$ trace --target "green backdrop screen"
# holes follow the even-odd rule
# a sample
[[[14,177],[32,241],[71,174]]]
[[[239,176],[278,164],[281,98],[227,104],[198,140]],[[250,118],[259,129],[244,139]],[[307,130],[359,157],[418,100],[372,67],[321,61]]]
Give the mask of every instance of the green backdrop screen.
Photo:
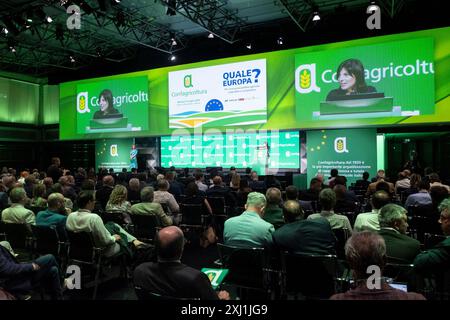
[[[450,52],[450,27],[407,33],[361,39],[288,50],[278,51],[186,64],[100,78],[69,82],[60,84],[60,139],[84,139],[89,138],[153,136],[171,135],[176,129],[169,128],[169,74],[173,72],[265,59],[267,115],[267,120],[253,122],[244,116],[241,121],[233,121],[234,125],[225,124],[214,127],[223,132],[228,128],[277,130],[368,127],[450,122]],[[356,58],[362,61],[366,69],[373,70],[387,68],[385,73],[390,74],[391,61],[395,71],[395,66],[411,66],[401,69],[403,73],[412,75],[398,78],[385,77],[377,83],[378,71],[372,71],[367,83],[394,100],[385,102],[401,109],[392,109],[391,113],[372,115],[365,114],[357,116],[347,113],[337,115],[321,111],[321,104],[330,90],[338,88],[338,84],[334,81],[324,84],[320,94],[312,93],[308,99],[300,99],[295,80],[296,70],[300,65],[316,63],[317,70],[331,70],[325,75],[331,77],[342,60],[349,58]],[[77,130],[77,88],[83,84],[115,80],[126,81],[137,77],[146,77],[148,81],[148,113],[139,113],[140,117],[147,119],[148,129],[134,132],[103,132],[99,133],[87,132],[82,133]],[[198,129],[188,129],[190,133],[203,134]],[[423,70],[429,71],[431,63],[434,73],[424,74]],[[412,68],[421,71],[420,75],[412,74]],[[194,73],[191,82],[195,86]]]
[[[370,129],[328,130],[316,130],[307,132],[307,176],[309,181],[319,173],[323,174],[327,180],[330,175],[330,169],[338,169],[339,175],[345,176],[349,185],[357,180],[361,179],[364,171],[369,172],[370,176],[375,176],[377,169],[377,140],[376,128]]]

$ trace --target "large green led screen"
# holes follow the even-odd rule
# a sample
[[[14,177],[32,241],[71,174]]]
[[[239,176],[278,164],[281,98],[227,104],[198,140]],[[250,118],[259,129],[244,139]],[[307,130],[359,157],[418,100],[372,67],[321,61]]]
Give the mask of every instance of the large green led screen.
[[[168,124],[170,119],[185,115],[182,110],[199,112],[204,108],[196,118],[204,117],[206,111],[214,111],[214,117],[222,118],[212,127],[224,133],[227,129],[283,130],[337,128],[356,128],[450,122],[450,37],[450,27],[355,40],[287,50],[263,53],[174,66],[95,79],[90,79],[60,84],[60,139],[77,139],[119,137],[156,136],[169,135],[182,126]],[[138,77],[147,78],[148,105],[147,112],[135,109],[143,123],[140,131],[127,131],[115,132],[84,130],[84,125],[79,129],[77,111],[77,94],[82,85],[108,81],[130,81]],[[347,78],[356,78],[358,64],[353,60],[358,60],[363,69],[367,89],[348,90],[349,83],[341,83],[337,72],[341,63],[352,59],[352,66],[346,65]],[[210,89],[206,83],[202,70],[216,77],[213,94],[206,96],[204,100],[196,101],[198,97],[174,100],[172,105],[174,109],[169,108],[171,92],[195,92]],[[228,110],[220,110],[221,104],[212,100],[219,100],[224,107],[236,101],[244,101],[237,110],[242,113],[240,119],[226,120]],[[302,90],[308,88],[308,76],[312,76],[312,64],[315,64],[315,85],[321,89],[303,94]],[[220,89],[220,80],[239,85],[239,90],[230,93]],[[196,123],[193,127],[187,126],[190,133],[202,134],[203,126]],[[257,72],[252,71],[260,68],[263,86],[255,87]],[[170,75],[174,76],[174,83],[170,90],[169,81]],[[251,113],[257,112],[260,116],[245,114],[247,110]],[[257,61],[263,62],[260,67],[256,66]]]

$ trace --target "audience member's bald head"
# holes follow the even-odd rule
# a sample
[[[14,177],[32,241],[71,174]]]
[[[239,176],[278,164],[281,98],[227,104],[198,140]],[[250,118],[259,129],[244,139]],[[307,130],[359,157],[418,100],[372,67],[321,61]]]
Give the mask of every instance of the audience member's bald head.
[[[184,235],[181,229],[175,226],[171,226],[163,228],[159,232],[156,241],[156,245],[158,257],[159,260],[172,261],[176,260],[180,260],[183,252],[184,244]]]
[[[103,185],[105,185],[113,187],[114,185],[114,178],[110,175],[106,175],[105,177],[104,175],[102,182],[103,180]]]
[[[283,212],[285,221],[288,223],[294,222],[294,221],[303,219],[304,214],[302,209],[298,201],[294,200],[289,200],[284,203],[283,208]]]

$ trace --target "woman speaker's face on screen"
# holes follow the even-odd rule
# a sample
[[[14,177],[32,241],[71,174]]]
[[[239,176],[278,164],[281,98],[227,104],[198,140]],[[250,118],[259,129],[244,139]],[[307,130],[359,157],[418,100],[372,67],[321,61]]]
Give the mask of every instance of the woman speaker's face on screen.
[[[108,101],[103,97],[105,96],[101,96],[100,99],[100,108],[102,112],[103,110],[103,112],[107,110],[109,106]]]
[[[355,85],[356,81],[356,79],[354,75],[348,73],[348,71],[344,68],[342,68],[339,74],[338,80],[341,88],[343,90],[351,91]]]

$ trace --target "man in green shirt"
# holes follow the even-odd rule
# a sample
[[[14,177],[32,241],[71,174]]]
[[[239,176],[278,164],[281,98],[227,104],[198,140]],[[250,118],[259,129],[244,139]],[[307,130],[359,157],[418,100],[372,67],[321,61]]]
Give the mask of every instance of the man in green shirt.
[[[154,196],[154,189],[151,187],[146,187],[141,190],[140,195],[142,203],[134,204],[131,208],[131,215],[152,215],[157,217],[161,226],[167,226],[172,225],[173,222],[171,217],[166,214],[163,209],[160,203],[153,202]]]
[[[267,190],[266,194],[266,198],[267,202],[265,210],[263,219],[273,225],[275,229],[277,229],[285,224],[284,220],[282,207],[280,207],[281,201],[281,191],[277,188],[272,187]]]
[[[248,194],[247,202],[245,206],[246,211],[245,211],[240,215],[229,219],[225,222],[224,229],[224,242],[226,245],[242,247],[264,247],[271,246],[273,242],[272,238],[272,234],[275,230],[273,225],[263,220],[266,203],[266,199],[264,195],[258,192],[252,192]]]

